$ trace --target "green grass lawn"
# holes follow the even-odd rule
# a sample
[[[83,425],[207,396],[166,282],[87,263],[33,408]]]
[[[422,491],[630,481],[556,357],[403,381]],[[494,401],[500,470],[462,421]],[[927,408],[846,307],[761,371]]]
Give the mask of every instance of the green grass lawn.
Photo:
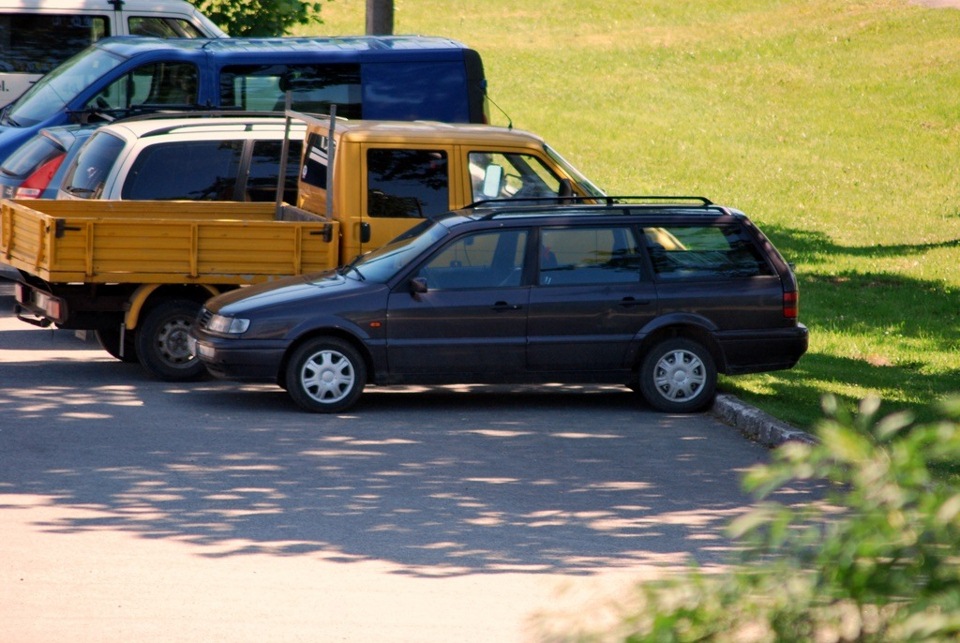
[[[711,2],[564,0],[548,3],[499,0],[395,0],[395,32],[454,37],[477,49],[484,58],[490,95],[517,128],[536,131],[610,194],[697,194],[746,211],[796,267],[801,284],[801,319],[811,330],[810,351],[792,371],[721,380],[721,388],[797,426],[806,427],[820,416],[819,397],[831,392],[852,403],[869,394],[880,394],[887,410],[913,409],[921,419],[932,417],[931,403],[960,389],[960,90],[960,10],[924,8],[904,0],[716,0]],[[365,0],[336,0],[323,5],[323,23],[297,32],[338,35],[363,33]],[[493,122],[507,125],[507,117],[494,109]]]

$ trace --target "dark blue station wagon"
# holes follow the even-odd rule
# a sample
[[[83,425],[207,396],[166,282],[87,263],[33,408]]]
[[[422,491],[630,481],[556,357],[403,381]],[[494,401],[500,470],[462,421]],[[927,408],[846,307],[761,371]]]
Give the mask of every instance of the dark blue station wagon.
[[[502,206],[461,210],[423,223],[393,242],[333,272],[296,277],[226,293],[208,301],[190,334],[196,354],[212,374],[221,378],[278,383],[298,405],[309,411],[336,412],[355,404],[367,384],[520,383],[621,383],[638,391],[650,406],[668,413],[703,410],[714,399],[717,373],[739,374],[792,368],[808,348],[808,331],[798,320],[798,290],[795,276],[779,252],[743,213],[702,200],[696,203]]]

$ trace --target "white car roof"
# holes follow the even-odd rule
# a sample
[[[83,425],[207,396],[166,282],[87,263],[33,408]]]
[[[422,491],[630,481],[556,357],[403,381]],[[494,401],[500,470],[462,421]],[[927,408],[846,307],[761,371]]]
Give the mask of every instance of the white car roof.
[[[229,135],[234,138],[259,138],[270,135],[281,139],[286,127],[286,119],[279,117],[194,117],[162,118],[113,123],[101,126],[101,130],[110,132],[126,140],[131,140],[164,136],[165,138],[175,137],[179,139],[209,139],[216,136]],[[302,122],[294,120],[290,124],[291,138],[302,138],[307,126]]]

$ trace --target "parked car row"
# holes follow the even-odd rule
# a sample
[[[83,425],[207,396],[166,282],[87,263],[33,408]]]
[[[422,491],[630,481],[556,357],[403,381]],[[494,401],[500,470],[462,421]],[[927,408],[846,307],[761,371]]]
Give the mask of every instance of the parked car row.
[[[798,320],[798,282],[784,258],[743,212],[694,197],[607,197],[540,141],[532,149],[506,150],[491,127],[461,128],[457,142],[446,140],[455,123],[486,122],[485,78],[477,52],[443,38],[375,37],[311,39],[105,38],[101,23],[93,21],[95,43],[53,70],[0,112],[0,197],[58,199],[44,208],[4,202],[0,248],[19,269],[17,316],[31,324],[94,329],[104,348],[124,361],[137,360],[168,379],[205,371],[222,378],[277,383],[303,410],[336,413],[355,405],[367,385],[497,382],[602,382],[629,385],[653,407],[668,412],[700,411],[714,399],[717,375],[791,369],[807,349],[807,330]],[[132,203],[119,228],[94,201],[275,201],[278,189],[289,206],[254,212],[249,205]],[[354,145],[334,133],[337,118],[290,121],[282,115],[292,99],[294,110],[378,121],[343,125]],[[240,250],[230,225],[266,240],[255,251]],[[251,266],[279,244],[280,263],[257,278]],[[138,271],[113,259],[148,261],[152,267],[142,282],[129,279]],[[185,241],[186,264],[171,260],[172,236]],[[83,258],[67,272],[54,270],[49,258]],[[131,253],[148,230],[165,241]],[[317,263],[320,242],[332,260]],[[283,148],[291,161],[281,178]],[[388,123],[424,119],[446,123]],[[176,235],[164,217],[180,223]]]

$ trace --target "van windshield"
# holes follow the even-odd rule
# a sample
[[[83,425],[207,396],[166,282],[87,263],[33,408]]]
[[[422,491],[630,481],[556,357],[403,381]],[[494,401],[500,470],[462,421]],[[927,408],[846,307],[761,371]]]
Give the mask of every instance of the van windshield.
[[[97,80],[124,62],[124,59],[103,49],[94,47],[89,48],[70,59],[39,80],[22,96],[9,107],[4,115],[2,124],[15,127],[29,127],[45,120],[55,113],[64,109],[76,96],[89,87]]]

